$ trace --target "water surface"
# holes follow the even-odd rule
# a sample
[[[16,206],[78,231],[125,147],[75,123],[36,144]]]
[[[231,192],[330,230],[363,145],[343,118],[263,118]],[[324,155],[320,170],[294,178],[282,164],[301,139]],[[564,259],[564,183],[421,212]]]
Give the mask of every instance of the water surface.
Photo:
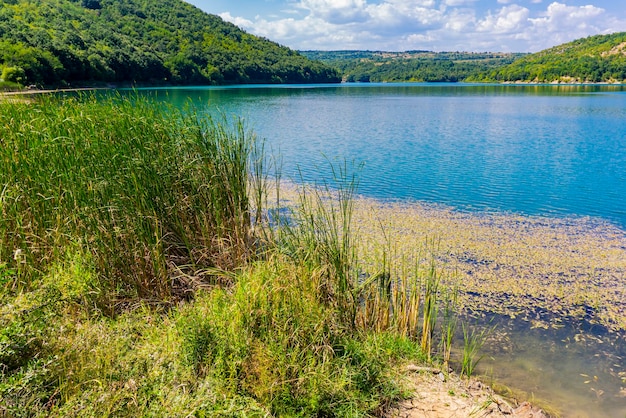
[[[213,113],[219,112],[243,116],[251,128],[282,156],[284,175],[298,181],[318,181],[331,177],[329,162],[353,161],[364,165],[360,175],[360,192],[372,197],[390,199],[410,199],[447,204],[460,209],[513,212],[533,215],[598,217],[626,227],[626,86],[545,86],[434,84],[356,84],[350,85],[206,87],[145,90],[179,106],[190,101]]]

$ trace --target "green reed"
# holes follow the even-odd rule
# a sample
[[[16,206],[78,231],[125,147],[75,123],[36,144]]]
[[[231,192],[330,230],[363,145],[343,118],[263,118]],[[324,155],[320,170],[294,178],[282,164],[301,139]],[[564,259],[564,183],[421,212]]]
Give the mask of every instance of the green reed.
[[[17,289],[27,287],[55,260],[64,254],[64,247],[77,244],[92,253],[103,285],[117,294],[118,303],[140,297],[162,300],[187,291],[194,282],[205,280],[200,273],[207,267],[232,268],[249,257],[250,215],[249,211],[250,157],[254,153],[256,142],[240,121],[217,121],[200,117],[193,111],[186,112],[157,106],[149,100],[138,98],[80,96],[75,98],[44,98],[33,103],[4,103],[0,115],[0,256],[10,268],[19,271],[10,287]],[[257,180],[253,187],[262,187]]]
[[[298,204],[290,220],[280,225],[281,231],[278,235],[282,237],[280,245],[295,258],[314,264],[322,270],[324,279],[318,290],[319,298],[338,307],[342,323],[351,326],[355,326],[357,310],[358,266],[354,231],[352,227],[352,214],[354,207],[354,198],[357,186],[356,176],[348,173],[348,163],[341,167],[333,167],[334,179],[337,187],[332,188],[327,184],[322,187],[303,188],[298,195]]]
[[[285,238],[278,244],[295,259],[316,265],[324,278],[318,289],[320,299],[333,304],[341,315],[340,323],[366,331],[391,332],[416,340],[422,351],[430,359],[435,350],[433,342],[438,335],[439,312],[443,304],[444,316],[440,334],[444,363],[449,363],[453,335],[455,328],[457,287],[451,286],[454,279],[447,276],[432,255],[436,253],[438,243],[432,239],[428,239],[423,249],[411,257],[401,254],[396,255],[394,237],[386,234],[382,225],[384,241],[381,245],[373,245],[380,251],[374,261],[367,264],[359,250],[362,243],[352,218],[355,201],[356,182],[354,177],[337,176],[338,185],[331,189],[327,184],[323,187],[303,187],[296,194],[296,203],[291,216],[286,222],[279,222],[277,235]],[[347,172],[345,165],[335,172],[341,174]]]
[[[461,375],[471,377],[478,363],[479,363],[483,356],[479,355],[482,348],[493,329],[494,328],[483,328],[479,331],[475,329],[471,329],[464,323],[462,323],[463,337],[463,348],[461,370]]]

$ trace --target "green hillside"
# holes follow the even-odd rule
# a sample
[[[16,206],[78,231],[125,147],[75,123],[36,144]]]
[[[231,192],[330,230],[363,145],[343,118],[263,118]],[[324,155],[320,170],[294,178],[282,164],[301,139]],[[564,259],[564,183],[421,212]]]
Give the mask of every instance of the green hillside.
[[[321,61],[335,68],[341,73],[344,80],[348,82],[451,82],[464,81],[479,74],[511,63],[516,59],[524,55],[517,53],[487,53],[453,52],[412,51],[398,52],[370,51],[302,51],[301,53],[309,58]]]
[[[23,85],[55,86],[105,83],[199,84],[338,82],[339,78],[335,71],[318,62],[313,62],[294,51],[267,40],[249,34],[213,15],[207,14],[189,4],[178,0],[0,0],[0,78],[5,84],[16,83]]]
[[[626,32],[607,35],[599,35],[580,39],[520,58],[511,64],[507,66],[483,73],[479,78],[483,81],[490,81],[513,82],[517,81],[528,82],[626,82]]]

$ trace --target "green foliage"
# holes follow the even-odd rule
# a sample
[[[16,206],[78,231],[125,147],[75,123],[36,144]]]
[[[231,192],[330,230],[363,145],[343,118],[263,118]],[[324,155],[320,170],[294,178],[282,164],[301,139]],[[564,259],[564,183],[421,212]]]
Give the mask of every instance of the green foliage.
[[[0,81],[19,84],[23,84],[26,79],[26,75],[24,69],[20,67],[5,67],[2,71],[0,77]]]
[[[442,52],[417,51],[395,52],[349,51],[303,51],[302,54],[312,59],[321,61],[337,69],[343,75],[343,79],[348,82],[451,82],[464,81],[482,72],[508,64],[524,54],[484,53]]]
[[[70,245],[80,245],[93,259],[98,281],[120,301],[147,297],[166,303],[189,291],[193,284],[211,280],[204,270],[208,268],[233,269],[248,259],[250,218],[248,207],[250,157],[254,151],[255,139],[240,123],[216,122],[196,117],[194,113],[160,108],[146,100],[134,99],[85,97],[74,99],[44,99],[39,103],[5,103],[0,118],[0,136],[4,139],[0,152],[0,243],[0,257],[16,274],[12,288],[33,289],[42,273],[65,255],[63,249]],[[111,299],[109,308],[120,302]]]
[[[524,57],[505,67],[482,73],[477,79],[485,81],[502,81],[511,82],[518,81],[541,82],[552,82],[556,81],[569,82],[626,82],[626,32],[607,35],[599,35],[576,40],[572,42],[564,44]]]
[[[313,62],[289,49],[246,33],[216,16],[207,14],[180,0],[149,1],[131,0],[54,0],[43,2],[31,0],[17,0],[10,2],[4,1],[0,11],[0,66],[24,68],[26,83],[50,86],[105,83],[198,84],[247,83],[294,83],[335,82],[339,80],[335,71],[318,62]]]
[[[343,328],[334,309],[330,309],[320,300],[317,291],[323,278],[308,266],[295,264],[285,259],[274,259],[255,266],[250,272],[239,277],[232,292],[213,291],[182,312],[178,324],[184,342],[182,348],[184,361],[192,367],[196,373],[231,398],[242,396],[267,406],[273,416],[355,416],[356,411],[369,411],[383,401],[398,394],[398,388],[387,379],[393,374],[387,365],[406,356],[415,356],[419,354],[415,344],[406,339],[389,334],[366,335],[354,337]]]
[[[277,255],[268,260],[255,263],[237,275],[231,288],[214,288],[197,294],[194,300],[164,314],[142,305],[113,319],[105,319],[92,310],[90,301],[99,294],[93,283],[96,272],[88,254],[69,251],[63,262],[50,269],[35,290],[13,297],[3,293],[2,332],[0,383],[1,411],[13,416],[238,416],[366,416],[402,394],[395,366],[407,359],[422,359],[417,343],[391,332],[351,332],[339,322],[341,315],[319,298],[317,291],[323,278],[317,267]],[[4,275],[14,275],[3,267]]]

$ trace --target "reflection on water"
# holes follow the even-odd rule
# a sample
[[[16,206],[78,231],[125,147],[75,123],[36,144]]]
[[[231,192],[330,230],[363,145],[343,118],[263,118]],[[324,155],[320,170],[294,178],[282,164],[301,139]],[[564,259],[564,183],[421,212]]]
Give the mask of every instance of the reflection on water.
[[[486,378],[516,389],[531,399],[541,399],[561,413],[563,417],[588,418],[603,417],[626,418],[626,342],[624,334],[609,333],[601,327],[569,323],[558,329],[538,327],[533,327],[532,323],[495,316],[489,324],[495,327],[483,349],[484,356],[476,370]],[[483,317],[482,324],[488,322]]]

